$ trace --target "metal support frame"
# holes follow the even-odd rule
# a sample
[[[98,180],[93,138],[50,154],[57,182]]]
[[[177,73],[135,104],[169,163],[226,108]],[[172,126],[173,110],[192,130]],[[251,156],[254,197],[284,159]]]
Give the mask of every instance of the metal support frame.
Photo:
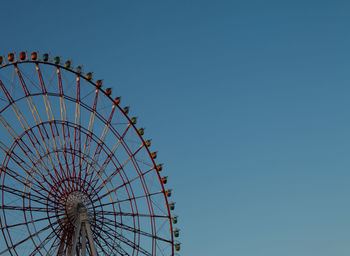
[[[90,226],[88,222],[85,222],[86,231],[87,231],[88,240],[91,252],[93,256],[98,256],[95,246],[93,241],[92,234]]]
[[[98,256],[95,245],[93,239],[92,232],[90,226],[88,215],[88,212],[84,204],[79,201],[78,201],[74,203],[74,214],[76,218],[75,224],[75,231],[72,240],[72,245],[69,249],[68,255],[71,256],[75,256],[78,251],[77,245],[80,238],[81,244],[81,256],[86,256],[86,238],[87,238],[90,250],[92,256]]]

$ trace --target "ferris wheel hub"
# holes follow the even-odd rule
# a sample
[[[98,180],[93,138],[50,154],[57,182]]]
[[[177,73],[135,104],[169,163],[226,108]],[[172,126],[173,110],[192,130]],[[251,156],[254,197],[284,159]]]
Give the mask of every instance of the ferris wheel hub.
[[[88,221],[90,220],[90,216],[91,214],[88,208],[88,207],[91,203],[89,199],[86,195],[79,191],[73,191],[68,197],[66,201],[66,214],[69,221],[74,225],[77,223],[75,222],[85,220],[83,221]]]

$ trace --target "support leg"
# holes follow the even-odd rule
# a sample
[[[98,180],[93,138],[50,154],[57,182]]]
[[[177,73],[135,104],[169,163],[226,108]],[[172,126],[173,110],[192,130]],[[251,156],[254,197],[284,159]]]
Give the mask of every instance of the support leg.
[[[81,256],[86,256],[86,232],[85,225],[82,225],[81,234],[81,245],[82,243],[81,252]]]
[[[81,226],[82,224],[80,220],[79,221],[78,219],[77,224],[73,238],[72,243],[73,243],[72,246],[70,254],[70,256],[75,256],[76,250],[77,241],[78,241],[80,236],[80,232]]]
[[[88,222],[85,222],[85,226],[86,228],[87,234],[90,250],[92,254],[92,256],[98,256],[93,240],[92,233],[90,226]]]

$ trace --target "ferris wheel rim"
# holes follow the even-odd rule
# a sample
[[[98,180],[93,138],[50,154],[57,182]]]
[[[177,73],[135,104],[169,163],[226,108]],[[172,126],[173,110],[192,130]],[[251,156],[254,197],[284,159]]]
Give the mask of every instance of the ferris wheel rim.
[[[49,65],[55,67],[59,70],[61,69],[71,73],[77,77],[82,78],[88,83],[94,86],[98,90],[104,94],[104,96],[108,98],[119,110],[124,116],[128,121],[130,126],[135,130],[140,140],[145,145],[145,141],[141,135],[136,131],[138,131],[135,125],[127,114],[123,110],[120,105],[115,103],[111,96],[106,93],[107,92],[100,87],[102,86],[97,86],[91,79],[87,79],[82,73],[78,73],[71,69],[58,64],[56,64],[49,62],[37,60],[34,61],[30,60],[23,61],[15,61],[12,63],[8,63],[0,67],[0,70],[4,69],[4,68],[12,66],[16,67],[23,64],[35,64],[36,66],[41,65]],[[157,170],[157,166],[152,156],[151,152],[147,146],[144,146],[147,152],[150,160],[152,161],[153,167],[156,171],[156,174],[158,178],[158,181],[162,188],[162,192],[164,195],[164,199],[166,203],[167,215],[169,220],[170,230],[172,231],[173,229],[171,220],[172,216],[170,211],[169,202],[167,197],[165,193],[165,188],[161,178],[160,174]],[[173,232],[171,232],[171,244],[174,244]],[[1,168],[0,173],[0,177],[3,170]],[[172,253],[174,253],[174,248],[172,248]],[[46,93],[49,95],[51,93]],[[41,95],[40,93],[37,95]],[[1,217],[0,220],[1,222]]]

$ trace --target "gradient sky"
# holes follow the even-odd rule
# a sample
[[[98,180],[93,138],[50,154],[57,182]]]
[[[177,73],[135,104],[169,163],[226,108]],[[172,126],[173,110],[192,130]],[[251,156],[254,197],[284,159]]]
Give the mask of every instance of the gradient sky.
[[[82,64],[86,71],[94,71],[95,77],[103,78],[106,86],[113,87],[113,94],[122,96],[123,104],[131,106],[131,114],[139,116],[140,124],[146,127],[146,137],[152,137],[152,150],[159,150],[159,159],[165,163],[165,172],[169,177],[169,187],[174,188],[174,196],[181,232],[182,250],[180,255],[195,256],[231,255],[246,256],[348,256],[350,252],[350,171],[350,50],[350,1],[240,1],[176,0],[54,1],[34,0],[28,1],[4,0],[0,2],[1,18],[0,52],[4,55],[12,51],[37,50],[72,59],[75,64]]]

